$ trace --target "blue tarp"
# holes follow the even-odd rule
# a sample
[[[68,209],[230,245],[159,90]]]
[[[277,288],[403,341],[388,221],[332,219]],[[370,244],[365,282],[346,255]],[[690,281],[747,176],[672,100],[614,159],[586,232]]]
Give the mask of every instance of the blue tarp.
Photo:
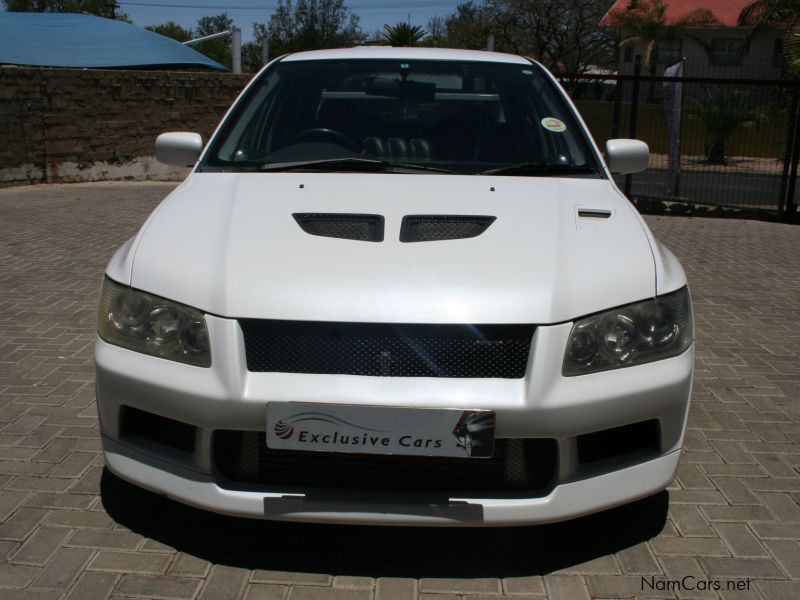
[[[227,70],[225,67],[194,50],[174,40],[127,23],[84,14],[62,13],[28,13],[0,12],[0,64],[7,64],[79,68],[148,68],[191,67]]]

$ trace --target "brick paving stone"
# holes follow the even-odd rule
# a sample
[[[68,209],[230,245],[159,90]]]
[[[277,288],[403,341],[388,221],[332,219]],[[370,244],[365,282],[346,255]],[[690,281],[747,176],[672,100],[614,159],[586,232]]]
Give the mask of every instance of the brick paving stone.
[[[67,542],[67,545],[73,547],[85,547],[101,549],[127,549],[131,550],[137,547],[141,540],[140,536],[133,533],[122,531],[82,530],[76,530]]]
[[[499,579],[480,578],[482,579],[462,578],[453,579],[443,578],[424,578],[419,581],[419,592],[442,593],[469,594],[499,594],[501,590]]]
[[[274,583],[294,585],[329,586],[332,584],[332,576],[327,574],[322,574],[298,572],[293,572],[262,570],[255,570],[251,576],[251,581],[257,583]]]
[[[273,585],[267,584],[252,584],[247,587],[244,597],[245,600],[285,600],[288,593],[288,586]]]
[[[776,493],[762,492],[756,494],[763,504],[778,521],[786,523],[800,523],[800,505],[794,500],[790,494],[784,493]]]
[[[85,572],[80,577],[78,581],[70,591],[67,597],[68,600],[103,600],[111,594],[121,576],[117,574],[110,573]]]
[[[62,545],[64,541],[70,534],[71,530],[61,528],[41,526],[30,536],[26,540],[15,553],[11,556],[10,561],[16,564],[44,565],[49,559]]]
[[[618,551],[616,555],[621,568],[622,573],[626,575],[643,574],[656,574],[661,573],[661,569],[647,544],[640,544]]]
[[[382,577],[376,579],[375,592],[375,600],[413,600],[417,594],[417,581],[412,578],[400,578]]]
[[[24,540],[39,524],[48,514],[45,509],[20,508],[0,526],[0,539],[11,540]]]
[[[796,600],[800,595],[800,581],[785,581],[781,582],[773,581],[757,581],[755,584],[758,589],[761,590],[765,598],[769,600]]]
[[[160,574],[164,573],[171,559],[170,555],[150,553],[110,551],[104,550],[97,553],[88,568],[89,570],[118,572],[123,573],[127,572],[145,574]]]
[[[463,596],[453,594],[435,593],[421,593],[416,597],[420,600],[462,600]]]
[[[31,495],[25,502],[25,506],[32,507],[59,509],[86,510],[93,504],[94,498],[86,495],[82,495],[66,493],[55,493],[39,492]]]
[[[523,577],[505,577],[502,582],[505,595],[520,595],[527,596],[532,595],[536,596],[541,595],[545,595],[546,590],[543,578],[540,576],[525,576]]]
[[[766,550],[753,534],[747,524],[743,523],[717,523],[713,527],[730,551],[732,555],[738,558],[745,557],[763,557],[768,555]]]
[[[22,491],[4,490],[0,492],[0,522],[5,521],[31,494]]]
[[[195,597],[202,584],[202,580],[132,574],[124,574],[114,590],[115,595],[162,600],[182,600]]]
[[[196,557],[185,553],[180,553],[174,560],[168,571],[168,574],[179,577],[205,577],[211,565],[208,561]]]
[[[203,600],[225,600],[231,598],[237,598],[241,596],[246,585],[250,574],[249,570],[221,565],[215,565],[212,569],[201,592],[200,597]]]
[[[370,577],[346,576],[336,576],[333,581],[333,587],[356,589],[373,589],[376,581]]]
[[[767,559],[725,558],[703,557],[700,560],[705,571],[712,577],[750,577],[756,579],[784,579],[785,575],[782,569],[773,560]]]
[[[592,575],[585,578],[592,598],[674,598],[675,594],[670,591],[661,591],[653,586],[653,590],[644,581],[650,581],[650,576],[610,575]]]
[[[800,545],[797,541],[781,540],[769,540],[764,542],[769,552],[776,560],[786,573],[793,579],[800,579]]]
[[[551,575],[547,575],[545,579],[549,600],[579,600],[591,598],[587,587],[586,582],[583,576]]]
[[[49,525],[75,528],[96,529],[109,529],[114,523],[106,512],[66,510],[52,510],[47,517],[44,522]]]
[[[86,549],[63,548],[57,553],[31,584],[33,588],[55,589],[61,591],[66,591],[73,580],[79,576],[91,556],[91,551]]]
[[[62,479],[47,477],[33,477],[24,476],[20,477],[16,477],[6,485],[6,489],[55,492],[62,492],[75,483],[68,479]]]
[[[23,565],[4,564],[0,563],[0,590],[7,588],[23,588],[32,581],[40,571],[34,567]]]
[[[717,538],[715,532],[715,537],[701,538],[668,537],[663,536],[650,541],[651,548],[657,556],[694,556],[698,555],[709,556],[728,556],[729,552],[719,538]]]
[[[371,591],[365,590],[352,590],[323,587],[302,586],[291,586],[286,600],[370,600],[371,596]]]

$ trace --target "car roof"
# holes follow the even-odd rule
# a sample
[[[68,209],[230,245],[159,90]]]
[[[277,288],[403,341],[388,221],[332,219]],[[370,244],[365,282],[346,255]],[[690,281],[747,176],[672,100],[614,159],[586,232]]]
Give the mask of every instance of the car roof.
[[[361,46],[349,48],[307,51],[291,54],[284,57],[283,62],[323,60],[372,59],[416,59],[462,61],[472,61],[502,63],[530,64],[529,60],[516,55],[495,52],[440,48],[404,47],[376,46]]]

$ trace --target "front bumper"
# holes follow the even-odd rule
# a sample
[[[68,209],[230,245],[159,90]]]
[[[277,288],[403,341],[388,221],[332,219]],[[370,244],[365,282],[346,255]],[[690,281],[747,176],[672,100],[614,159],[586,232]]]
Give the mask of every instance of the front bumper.
[[[675,477],[688,412],[694,349],[667,360],[579,377],[561,377],[561,362],[571,324],[538,327],[534,335],[526,375],[524,379],[460,379],[375,377],[247,372],[242,332],[236,321],[207,316],[213,361],[211,369],[197,368],[136,353],[96,340],[97,398],[106,461],[112,472],[134,483],[188,504],[226,514],[284,520],[393,525],[511,525],[555,521],[595,512],[649,495],[667,487]],[[264,431],[267,402],[296,401],[446,408],[477,408],[495,410],[497,438],[548,438],[557,441],[558,457],[553,483],[545,495],[492,494],[430,498],[427,494],[319,489],[277,489],[273,486],[234,485],[221,481],[212,446],[214,430]],[[582,435],[650,420],[658,420],[658,450],[585,464],[579,460],[577,439]],[[195,437],[192,452],[183,452],[121,435],[120,417],[126,406],[192,425]]]

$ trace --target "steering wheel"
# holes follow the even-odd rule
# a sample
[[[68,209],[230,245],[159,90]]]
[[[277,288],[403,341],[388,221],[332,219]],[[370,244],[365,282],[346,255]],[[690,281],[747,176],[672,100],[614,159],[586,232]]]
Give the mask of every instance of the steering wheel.
[[[329,128],[318,127],[316,128],[310,128],[299,131],[290,138],[287,143],[290,144],[299,142],[309,138],[318,137],[328,137],[333,138],[342,145],[356,152],[360,151],[358,144],[348,136],[340,131]]]

